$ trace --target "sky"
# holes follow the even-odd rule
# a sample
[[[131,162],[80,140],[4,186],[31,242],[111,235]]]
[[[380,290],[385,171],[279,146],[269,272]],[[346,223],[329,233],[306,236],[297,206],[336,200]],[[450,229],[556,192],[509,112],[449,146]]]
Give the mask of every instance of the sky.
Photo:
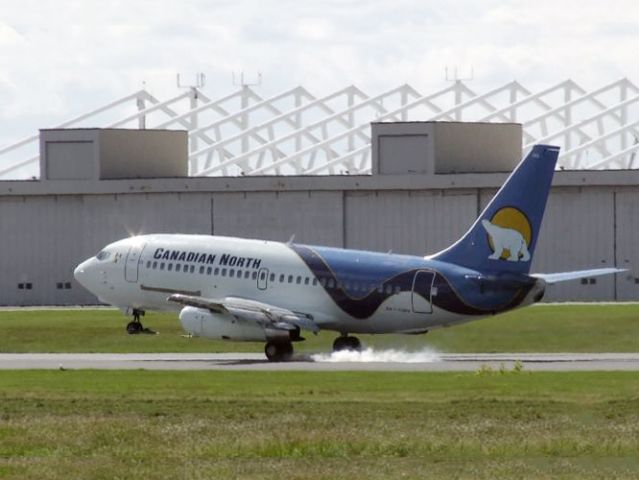
[[[259,71],[263,77],[257,91],[267,96],[302,85],[316,95],[324,95],[352,84],[373,95],[408,82],[424,94],[446,87],[445,69],[457,67],[460,78],[474,76],[469,83],[478,93],[517,80],[533,91],[552,86],[569,78],[590,89],[626,77],[639,84],[639,3],[635,0],[542,0],[532,1],[498,0],[365,0],[232,0],[155,0],[0,0],[0,148],[138,90],[144,86],[158,98],[167,99],[178,94],[175,74],[180,73],[186,84],[200,71],[206,75],[205,93],[214,98],[235,91],[231,75],[243,72],[248,82],[255,81]]]

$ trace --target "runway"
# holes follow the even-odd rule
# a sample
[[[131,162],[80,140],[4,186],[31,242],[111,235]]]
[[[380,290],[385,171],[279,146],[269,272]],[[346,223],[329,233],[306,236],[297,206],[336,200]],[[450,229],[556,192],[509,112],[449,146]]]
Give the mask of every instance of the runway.
[[[476,371],[483,368],[511,370],[520,366],[525,371],[639,371],[639,353],[596,353],[576,354],[572,353],[450,354],[431,353],[424,355],[384,355],[385,351],[379,351],[367,356],[353,352],[345,356],[321,355],[296,356],[291,362],[273,363],[267,361],[263,354],[247,353],[198,354],[162,353],[128,354],[83,353],[71,354],[67,353],[51,354],[35,353],[13,354],[0,354],[0,370],[31,369],[59,369],[64,370],[85,369],[116,370],[120,369],[165,370],[191,370],[316,371],[396,371],[417,372]]]

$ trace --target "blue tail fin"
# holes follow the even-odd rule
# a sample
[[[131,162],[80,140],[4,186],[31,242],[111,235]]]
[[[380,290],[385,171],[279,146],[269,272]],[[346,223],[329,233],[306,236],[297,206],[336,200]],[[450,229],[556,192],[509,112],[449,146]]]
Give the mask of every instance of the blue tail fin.
[[[529,154],[515,169],[498,192],[465,235],[450,247],[438,253],[430,258],[452,263],[480,271],[523,273],[529,272],[559,151],[559,147],[543,145],[536,145]]]

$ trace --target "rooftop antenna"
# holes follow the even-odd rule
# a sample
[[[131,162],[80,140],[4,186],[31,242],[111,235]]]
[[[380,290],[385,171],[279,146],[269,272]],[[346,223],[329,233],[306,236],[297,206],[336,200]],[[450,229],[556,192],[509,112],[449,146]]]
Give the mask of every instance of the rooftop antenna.
[[[445,68],[445,79],[450,82],[454,82],[455,107],[461,104],[463,99],[462,96],[464,88],[462,81],[470,81],[474,80],[474,68],[471,64],[469,72],[469,75],[465,77],[461,77],[458,72],[458,68],[456,65],[452,70],[452,74],[449,74],[449,68],[447,65]],[[455,113],[455,121],[461,121],[461,110],[456,108]]]
[[[196,73],[195,78],[195,82],[191,84],[186,84],[181,82],[181,74],[177,72],[177,87],[179,88],[194,89],[203,88],[206,82],[206,78],[205,74],[200,72],[201,73]]]
[[[239,73],[237,79],[235,72],[232,73],[233,83],[234,86],[239,86],[243,88],[254,86],[260,86],[262,83],[262,76],[261,72],[257,72],[257,79],[253,82],[249,82],[245,81],[244,71]]]
[[[195,82],[191,84],[181,83],[181,75],[177,72],[177,87],[183,89],[188,89],[190,94],[189,96],[190,100],[190,109],[192,112],[198,107],[199,90],[205,86],[206,80],[205,74],[200,72],[195,75]],[[190,151],[194,152],[198,150],[198,140],[196,136],[189,134],[190,146]],[[191,113],[190,123],[191,131],[197,130],[198,126],[198,117],[197,113]]]
[[[470,81],[474,80],[474,66],[470,64],[469,73],[466,77],[460,76],[458,72],[458,67],[456,66],[452,68],[452,72],[449,72],[449,66],[445,66],[445,80],[448,81],[453,82]]]

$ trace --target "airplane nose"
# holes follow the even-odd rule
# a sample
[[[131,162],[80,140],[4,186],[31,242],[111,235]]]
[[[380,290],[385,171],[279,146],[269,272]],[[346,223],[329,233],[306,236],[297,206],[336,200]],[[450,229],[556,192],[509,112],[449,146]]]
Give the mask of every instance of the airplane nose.
[[[91,260],[91,258],[79,264],[75,269],[73,273],[76,280],[82,285],[86,287],[87,274]]]

